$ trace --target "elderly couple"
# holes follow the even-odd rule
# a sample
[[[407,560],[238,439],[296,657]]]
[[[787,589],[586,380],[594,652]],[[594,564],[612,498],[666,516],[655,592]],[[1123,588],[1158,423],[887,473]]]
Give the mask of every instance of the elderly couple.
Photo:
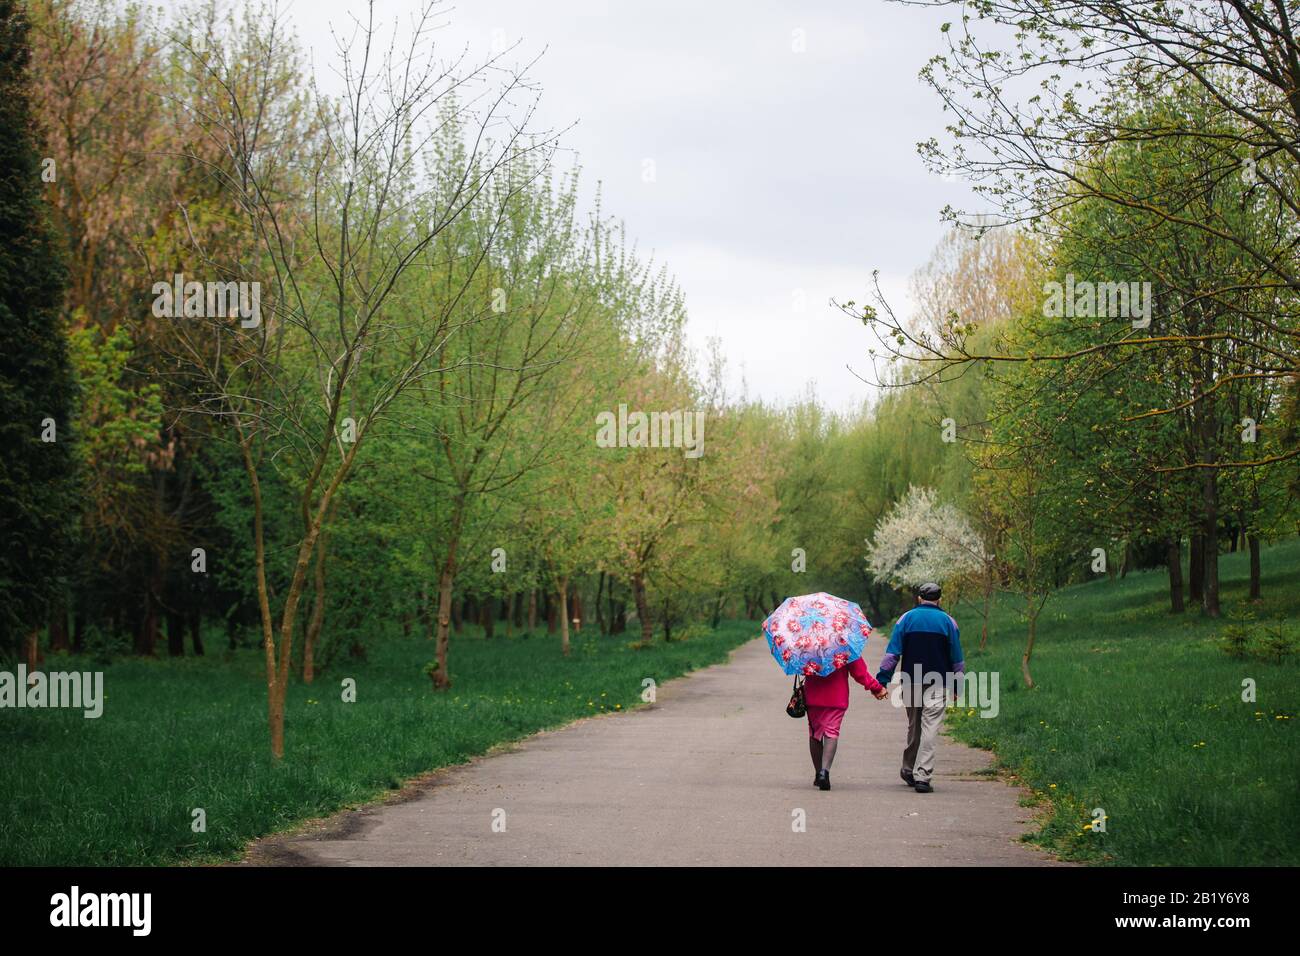
[[[935,748],[946,705],[946,690],[950,676],[964,672],[964,657],[955,620],[940,607],[941,589],[937,583],[925,583],[916,590],[916,606],[900,616],[893,629],[878,673],[873,678],[862,657],[824,677],[808,676],[804,687],[810,738],[810,751],[816,774],[814,785],[822,790],[830,790],[829,771],[835,755],[840,727],[849,702],[848,679],[850,675],[880,700],[888,696],[887,686],[901,662],[904,702],[908,720],[908,732],[900,773],[903,782],[920,793],[931,793]]]

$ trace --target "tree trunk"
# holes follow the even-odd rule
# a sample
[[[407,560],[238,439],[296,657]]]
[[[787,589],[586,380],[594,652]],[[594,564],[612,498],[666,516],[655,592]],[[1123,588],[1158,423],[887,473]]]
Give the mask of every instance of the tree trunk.
[[[114,602],[109,610],[109,632],[115,638],[121,638],[126,628],[127,609],[122,602]]]
[[[1193,535],[1190,540],[1189,553],[1189,567],[1188,600],[1199,605],[1203,598],[1204,566],[1204,539],[1199,533]]]
[[[318,511],[315,519],[306,531],[304,539],[300,543],[292,575],[287,590],[279,624],[279,636],[278,657],[272,679],[272,692],[268,709],[272,726],[272,753],[277,760],[284,757],[284,719],[291,664],[293,640],[298,610],[306,582],[307,572],[315,551],[324,511]]]
[[[1261,572],[1260,553],[1260,542],[1258,537],[1251,534],[1248,538],[1250,569],[1250,590],[1249,597],[1252,601],[1261,599],[1261,585],[1260,576]]]
[[[653,642],[652,618],[649,609],[646,596],[646,590],[643,579],[640,573],[633,573],[632,578],[632,589],[641,632],[641,642],[643,646],[650,646]]]
[[[303,671],[302,679],[306,685],[314,682],[314,660],[318,639],[323,627],[323,621],[325,613],[326,585],[325,563],[327,554],[327,532],[322,530],[317,545],[314,568],[314,598],[311,616],[308,623],[304,640]]]
[[[303,505],[304,535],[299,545],[279,624],[280,647],[275,646],[274,624],[271,617],[265,562],[264,514],[257,468],[252,458],[251,439],[244,437],[241,430],[240,447],[253,498],[255,559],[260,613],[263,623],[268,691],[268,720],[273,758],[282,759],[284,751],[284,714],[296,617],[309,565],[316,548],[317,540],[335,493],[345,478],[360,446],[360,441],[354,443],[322,493],[313,517],[304,493]]]
[[[569,615],[565,612],[568,606],[568,579],[565,575],[558,579],[558,600],[560,612],[560,629],[562,654],[567,658],[570,653]]]
[[[558,617],[561,616],[557,608],[555,599],[549,594],[544,594],[544,609],[547,622],[547,629],[548,635],[552,635],[556,634],[558,626]]]
[[[150,657],[154,656],[154,649],[158,634],[158,623],[157,604],[154,587],[154,575],[151,571],[149,580],[146,584],[144,591],[144,611],[136,635],[134,650],[137,655]]]
[[[66,603],[61,599],[53,603],[51,611],[49,630],[49,644],[52,652],[67,652],[69,648],[68,621],[68,613]]]
[[[1030,661],[1036,638],[1036,625],[1038,612],[1031,609],[1028,624],[1028,636],[1025,651],[1022,657],[1022,675],[1027,689],[1033,689],[1035,685],[1030,672]]]
[[[185,638],[183,616],[176,610],[168,609],[166,613],[168,649],[169,657],[182,657],[184,653],[184,646]]]
[[[438,666],[432,677],[436,689],[447,689],[451,684],[448,672],[448,653],[452,603],[452,592],[454,576],[454,547],[453,552],[444,564],[439,580],[439,607],[437,621],[436,658]]]
[[[28,673],[38,669],[43,661],[43,657],[40,646],[38,629],[33,628],[28,633],[25,639],[25,656]],[[16,692],[25,694],[25,688],[17,688]]]
[[[710,619],[710,625],[714,630],[719,626],[722,612],[725,600],[725,592],[720,590],[716,597]]]
[[[1204,533],[1204,555],[1203,608],[1206,615],[1212,617],[1218,617],[1220,613],[1219,579],[1218,570],[1219,546],[1217,478],[1212,469],[1207,469],[1202,478]]]
[[[462,494],[454,501],[450,533],[448,537],[448,552],[441,571],[439,583],[439,605],[438,609],[436,651],[437,668],[432,676],[435,689],[448,689],[451,685],[448,662],[449,638],[453,601],[453,587],[458,553],[459,539],[465,512],[465,500]]]
[[[204,656],[204,651],[201,632],[201,610],[197,605],[189,610],[188,621],[192,651],[195,656]]]
[[[488,597],[481,602],[479,615],[481,624],[483,628],[485,639],[493,639],[495,632],[495,598]]]
[[[597,622],[600,635],[604,636],[608,634],[608,628],[602,600],[605,586],[606,574],[603,570],[599,576],[597,594],[595,600]]]
[[[277,721],[275,698],[274,639],[273,626],[269,604],[269,594],[265,562],[264,513],[259,480],[252,456],[250,440],[244,439],[240,443],[241,453],[249,483],[253,505],[255,568],[260,617],[263,627],[263,640],[268,691],[268,723],[273,757],[278,759],[283,753],[283,721]],[[235,634],[232,628],[229,632],[231,650],[235,648]],[[233,620],[228,618],[228,627]]]
[[[74,612],[73,621],[73,652],[80,655],[84,650],[85,628],[85,616],[82,611],[78,610]]]
[[[1181,565],[1181,543],[1179,537],[1170,535],[1167,539],[1166,546],[1166,556],[1169,578],[1171,613],[1183,613],[1185,609],[1183,590],[1183,579]]]
[[[535,632],[537,623],[537,591],[534,587],[529,593],[527,613],[527,622],[528,632],[530,635]]]
[[[991,607],[991,600],[993,589],[993,577],[992,568],[990,567],[986,569],[985,584],[983,591],[983,606],[981,636],[979,646],[981,650],[985,649],[989,635],[988,624]]]
[[[580,591],[575,590],[570,597],[568,603],[575,633],[580,633],[583,616],[583,611]]]
[[[284,750],[284,724],[285,696],[280,692],[278,682],[272,685],[271,692],[268,702],[268,718],[270,727],[272,755],[277,760],[283,759]]]

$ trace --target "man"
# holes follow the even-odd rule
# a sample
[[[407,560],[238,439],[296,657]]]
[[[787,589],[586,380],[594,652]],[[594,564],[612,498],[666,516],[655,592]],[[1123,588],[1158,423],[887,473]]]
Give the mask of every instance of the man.
[[[916,606],[900,616],[894,627],[876,679],[881,685],[888,685],[901,658],[903,669],[901,681],[908,721],[908,734],[900,775],[905,784],[914,788],[917,793],[931,793],[935,752],[940,727],[945,713],[947,688],[964,670],[964,658],[956,621],[940,607],[941,589],[937,583],[924,583],[916,590]]]

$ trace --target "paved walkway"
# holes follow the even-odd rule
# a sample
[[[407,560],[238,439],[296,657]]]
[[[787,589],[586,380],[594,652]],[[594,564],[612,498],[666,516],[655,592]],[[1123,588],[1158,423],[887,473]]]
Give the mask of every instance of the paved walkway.
[[[1018,791],[987,775],[971,775],[989,766],[990,756],[945,738],[940,745],[932,794],[920,795],[900,783],[897,770],[906,724],[903,710],[875,700],[855,682],[828,793],[814,789],[804,721],[791,720],[783,712],[790,681],[773,665],[763,640],[739,647],[730,660],[659,687],[657,704],[625,714],[596,718],[531,737],[509,750],[427,776],[393,800],[340,814],[293,835],[268,838],[252,846],[246,862],[255,865],[797,865],[801,859],[829,865],[1045,865],[1050,858],[1016,841],[1030,827],[1028,811],[1018,806]],[[797,810],[806,818],[806,832],[794,832]],[[504,833],[492,828],[504,812]]]

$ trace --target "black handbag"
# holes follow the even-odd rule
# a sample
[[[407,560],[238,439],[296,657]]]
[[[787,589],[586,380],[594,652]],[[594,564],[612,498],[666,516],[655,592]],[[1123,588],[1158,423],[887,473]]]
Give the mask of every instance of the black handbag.
[[[794,681],[791,697],[785,711],[790,717],[798,719],[806,716],[807,710],[804,685],[804,676],[796,675]]]

